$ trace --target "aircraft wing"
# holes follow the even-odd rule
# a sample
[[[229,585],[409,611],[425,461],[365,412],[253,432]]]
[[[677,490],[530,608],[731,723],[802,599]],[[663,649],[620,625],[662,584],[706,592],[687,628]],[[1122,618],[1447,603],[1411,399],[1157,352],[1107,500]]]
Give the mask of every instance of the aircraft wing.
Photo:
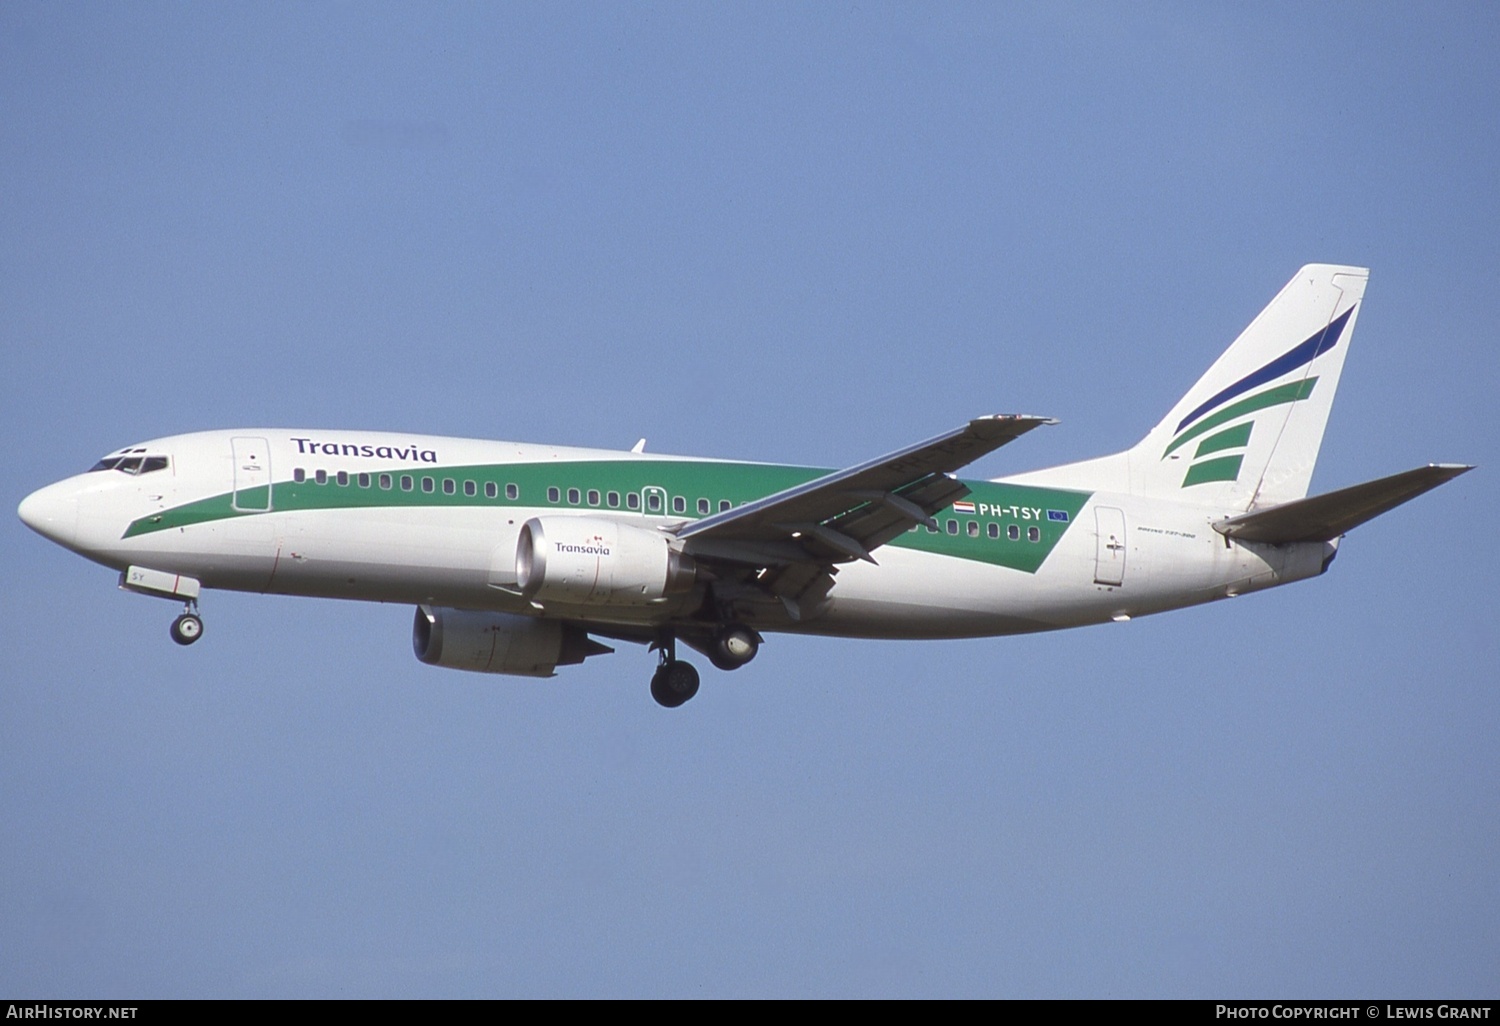
[[[1266,509],[1232,517],[1215,523],[1213,528],[1228,537],[1255,542],[1283,543],[1331,540],[1397,506],[1470,470],[1472,466],[1452,464],[1434,464],[1317,496],[1292,501]]]
[[[693,556],[761,567],[809,564],[809,570],[857,559],[875,562],[869,553],[969,493],[969,488],[948,475],[1040,425],[1056,423],[1048,418],[1023,415],[996,415],[971,420],[968,424],[925,441],[688,524],[677,532]]]

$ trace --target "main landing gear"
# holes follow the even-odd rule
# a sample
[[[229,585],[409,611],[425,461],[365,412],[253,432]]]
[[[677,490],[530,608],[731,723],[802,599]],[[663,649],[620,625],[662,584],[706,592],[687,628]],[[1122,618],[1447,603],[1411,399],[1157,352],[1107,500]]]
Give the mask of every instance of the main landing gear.
[[[656,702],[666,708],[677,708],[696,695],[700,684],[699,672],[689,663],[677,660],[675,650],[675,637],[669,635],[657,645],[661,654],[658,667],[651,680],[650,691]]]
[[[668,631],[652,646],[660,652],[659,664],[651,680],[651,696],[663,707],[676,708],[692,698],[698,692],[700,681],[698,671],[690,664],[676,659],[676,636]],[[721,627],[711,638],[695,638],[691,646],[705,654],[717,669],[734,670],[750,662],[757,654],[762,639],[756,631],[740,623],[730,623]]]
[[[721,670],[734,670],[750,662],[757,654],[761,639],[757,632],[741,624],[728,624],[715,635],[712,646],[708,651],[709,659],[715,667]]]
[[[173,641],[180,645],[186,646],[194,643],[202,636],[204,629],[203,622],[197,610],[197,603],[191,600],[185,607],[183,612],[173,622],[169,630],[170,635]]]

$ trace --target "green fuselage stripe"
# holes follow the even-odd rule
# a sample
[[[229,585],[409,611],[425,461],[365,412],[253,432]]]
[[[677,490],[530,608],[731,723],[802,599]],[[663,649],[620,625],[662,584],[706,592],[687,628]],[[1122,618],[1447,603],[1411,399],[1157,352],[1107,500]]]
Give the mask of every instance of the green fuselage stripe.
[[[238,517],[321,510],[557,508],[557,512],[647,516],[683,520],[700,518],[700,499],[715,513],[725,501],[736,506],[824,476],[827,470],[773,465],[651,460],[559,461],[393,469],[367,472],[348,471],[347,484],[337,484],[337,472],[309,456],[303,481],[285,480],[264,486],[219,494],[134,520],[124,534],[128,538]],[[1091,493],[967,480],[975,513],[957,513],[951,508],[937,513],[938,532],[919,526],[887,544],[1035,572],[1075,520]],[[663,509],[648,509],[646,494],[657,488],[666,495]],[[641,497],[641,506],[633,510],[625,504],[630,493]],[[314,483],[317,469],[328,470],[327,484]],[[486,497],[486,485],[494,485],[497,498]],[[389,475],[391,488],[380,488],[381,478]],[[465,494],[466,482],[473,482],[475,495]],[[618,494],[618,505],[608,504],[611,492]],[[556,489],[558,501],[550,501],[548,489]],[[410,479],[410,490],[402,489],[403,478]],[[506,497],[512,485],[516,498]]]

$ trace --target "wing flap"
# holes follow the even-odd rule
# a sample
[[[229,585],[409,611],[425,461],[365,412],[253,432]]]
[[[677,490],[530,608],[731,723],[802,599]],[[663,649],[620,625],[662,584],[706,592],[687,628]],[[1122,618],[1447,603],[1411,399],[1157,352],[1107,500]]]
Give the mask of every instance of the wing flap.
[[[1292,501],[1267,509],[1231,517],[1215,523],[1213,528],[1229,538],[1255,542],[1280,543],[1328,541],[1472,469],[1469,465],[1434,464],[1317,496]]]

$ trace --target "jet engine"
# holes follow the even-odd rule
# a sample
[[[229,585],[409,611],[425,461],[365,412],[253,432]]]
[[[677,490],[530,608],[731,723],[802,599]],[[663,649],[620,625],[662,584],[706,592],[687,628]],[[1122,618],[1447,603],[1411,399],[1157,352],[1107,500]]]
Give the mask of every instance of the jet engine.
[[[690,590],[697,575],[693,558],[671,547],[668,537],[660,532],[605,518],[556,516],[530,519],[522,527],[517,545],[516,564],[517,587],[527,599],[573,604],[648,604]]]
[[[561,622],[499,612],[470,611],[424,605],[417,608],[413,628],[413,647],[418,660],[428,664],[471,671],[541,677],[552,677],[556,666],[578,664],[589,656],[609,653],[614,650],[589,638],[582,628]]]

